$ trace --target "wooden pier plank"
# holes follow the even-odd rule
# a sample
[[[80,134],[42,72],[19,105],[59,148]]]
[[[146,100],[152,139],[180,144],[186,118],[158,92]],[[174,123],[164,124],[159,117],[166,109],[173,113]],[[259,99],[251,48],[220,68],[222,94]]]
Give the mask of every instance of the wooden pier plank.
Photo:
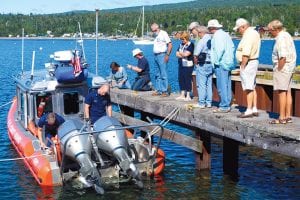
[[[157,116],[164,117],[176,107],[180,108],[179,112],[172,121],[174,123],[185,124],[188,126],[197,128],[208,131],[217,136],[225,137],[244,143],[283,154],[295,157],[300,158],[300,118],[293,118],[294,123],[286,125],[268,125],[269,115],[266,111],[260,111],[260,116],[246,119],[240,119],[236,117],[239,113],[238,108],[233,108],[231,112],[225,114],[221,113],[216,114],[212,112],[212,109],[202,109],[196,108],[191,110],[187,109],[187,105],[196,102],[189,102],[177,101],[174,99],[178,96],[173,94],[169,97],[151,96],[151,92],[137,92],[129,90],[123,90],[113,89],[111,92],[111,98],[114,103],[127,106],[139,111],[147,112]]]

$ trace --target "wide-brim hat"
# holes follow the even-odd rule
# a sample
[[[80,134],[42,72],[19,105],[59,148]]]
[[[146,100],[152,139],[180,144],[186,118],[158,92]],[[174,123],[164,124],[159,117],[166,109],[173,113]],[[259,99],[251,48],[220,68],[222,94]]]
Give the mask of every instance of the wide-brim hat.
[[[240,18],[236,20],[236,24],[234,28],[232,29],[235,31],[239,30],[237,29],[244,25],[248,24],[248,21],[247,20],[243,18]]]
[[[133,50],[132,53],[133,57],[134,57],[139,54],[142,53],[142,50],[138,48],[137,48]]]
[[[207,28],[213,28],[211,27],[216,28],[221,28],[224,26],[222,25],[217,21],[219,20],[213,19],[211,20],[209,20],[208,23]]]

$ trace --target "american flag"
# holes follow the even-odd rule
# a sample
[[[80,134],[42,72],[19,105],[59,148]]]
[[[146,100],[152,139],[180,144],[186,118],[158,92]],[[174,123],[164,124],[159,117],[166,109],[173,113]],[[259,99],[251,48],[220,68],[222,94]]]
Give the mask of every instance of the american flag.
[[[82,71],[80,59],[80,55],[79,57],[78,52],[75,51],[74,56],[72,59],[72,64],[74,68],[74,73],[75,77],[79,76]]]

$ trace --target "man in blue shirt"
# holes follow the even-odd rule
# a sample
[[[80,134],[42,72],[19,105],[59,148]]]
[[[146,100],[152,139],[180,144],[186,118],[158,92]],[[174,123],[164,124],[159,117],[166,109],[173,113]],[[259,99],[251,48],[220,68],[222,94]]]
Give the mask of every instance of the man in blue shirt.
[[[135,57],[138,61],[138,62],[137,66],[133,66],[128,64],[127,67],[132,70],[136,72],[138,76],[135,78],[135,82],[132,85],[132,90],[139,91],[147,91],[151,90],[151,88],[149,84],[150,80],[150,70],[148,61],[144,56],[142,51],[138,48],[132,51],[133,57]]]
[[[51,146],[51,141],[50,143],[51,138],[56,136],[58,127],[63,123],[66,121],[59,115],[55,113],[51,112],[52,113],[47,113],[43,115],[40,119],[38,123],[38,137],[42,148],[49,147]],[[47,145],[46,146],[43,140],[42,133],[43,126],[44,128],[45,126],[45,136],[47,141]]]
[[[108,84],[104,84],[96,90],[94,90],[88,94],[85,98],[85,107],[84,105],[85,118],[91,120],[91,124],[93,124],[100,118],[107,115],[111,117],[112,115],[112,108],[111,101],[109,93],[109,86]]]
[[[211,63],[210,55],[211,47],[211,36],[208,32],[208,28],[204,26],[200,26],[198,22],[192,22],[189,27],[190,32],[197,38],[202,38],[196,43],[195,48],[193,54],[194,52],[194,59],[196,75],[196,79],[198,95],[199,98],[198,103],[196,107],[198,107],[202,109],[206,107],[211,109],[212,103],[212,83],[213,67]]]
[[[232,98],[231,81],[231,70],[235,68],[234,63],[234,45],[232,40],[228,33],[221,29],[223,27],[216,19],[208,20],[208,26],[207,26],[209,30],[213,35],[211,42],[211,63],[213,64],[216,77],[217,88],[220,99],[219,105],[218,109],[213,110],[214,113],[220,112],[225,113],[230,111],[231,102]]]

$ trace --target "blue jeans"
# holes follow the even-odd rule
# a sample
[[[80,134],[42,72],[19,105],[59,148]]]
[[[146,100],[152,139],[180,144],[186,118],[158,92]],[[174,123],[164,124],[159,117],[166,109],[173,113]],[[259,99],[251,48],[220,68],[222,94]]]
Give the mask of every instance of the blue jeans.
[[[220,109],[225,110],[229,110],[232,98],[231,81],[231,72],[227,70],[225,70],[222,66],[216,65],[215,66],[215,71],[217,88],[220,99],[219,106]]]
[[[123,83],[121,87],[117,86],[119,89],[130,89],[131,87],[131,85],[128,80],[126,81],[125,81],[124,85]]]
[[[203,65],[197,65],[196,70],[196,81],[198,94],[199,100],[199,105],[206,106],[211,106],[212,102],[212,82],[213,68],[212,64],[205,64]]]
[[[168,88],[168,84],[167,67],[167,63],[165,63],[164,59],[165,57],[165,53],[160,53],[162,54],[155,55],[154,58],[155,62],[157,66],[157,72],[155,78],[156,82],[156,86],[155,88],[158,93],[166,93]]]
[[[150,82],[150,78],[149,75],[142,75],[144,76],[140,76],[136,77],[135,82],[133,84],[131,89],[135,91],[147,91],[151,90],[150,86],[147,84]]]
[[[53,137],[53,135],[49,133],[45,133],[45,141],[46,139],[45,143],[47,147],[51,147],[52,143],[50,142],[52,137]]]

